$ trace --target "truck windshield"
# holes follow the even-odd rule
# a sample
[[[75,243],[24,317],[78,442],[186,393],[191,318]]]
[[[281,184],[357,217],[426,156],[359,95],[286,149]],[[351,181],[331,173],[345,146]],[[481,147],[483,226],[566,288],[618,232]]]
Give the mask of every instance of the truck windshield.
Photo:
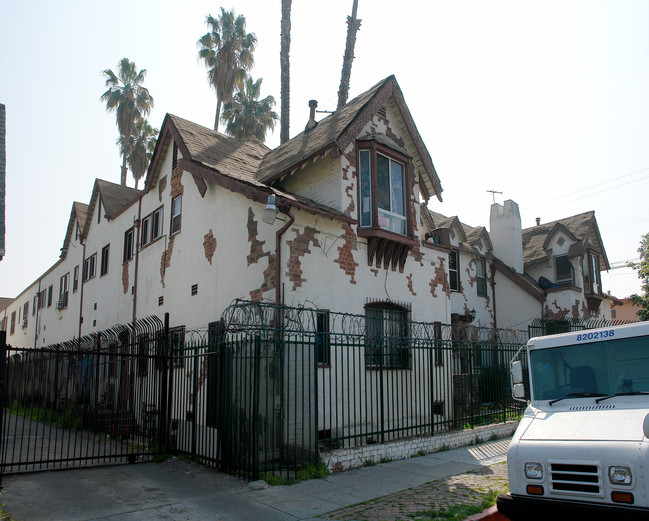
[[[630,338],[541,349],[531,349],[530,354],[533,399],[537,401],[544,400],[557,400],[568,397],[612,396],[618,394],[643,394],[649,391],[649,338],[645,337]]]

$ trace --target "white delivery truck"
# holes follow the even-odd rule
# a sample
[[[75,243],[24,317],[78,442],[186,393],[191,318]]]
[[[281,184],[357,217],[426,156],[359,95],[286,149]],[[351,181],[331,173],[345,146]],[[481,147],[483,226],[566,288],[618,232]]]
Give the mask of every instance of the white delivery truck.
[[[510,493],[499,496],[497,502],[498,510],[512,520],[537,518],[550,519],[649,519],[649,321],[635,324],[532,338],[527,345],[527,380],[522,361],[515,358],[511,365],[514,398],[527,401],[528,405],[509,447],[507,457]]]

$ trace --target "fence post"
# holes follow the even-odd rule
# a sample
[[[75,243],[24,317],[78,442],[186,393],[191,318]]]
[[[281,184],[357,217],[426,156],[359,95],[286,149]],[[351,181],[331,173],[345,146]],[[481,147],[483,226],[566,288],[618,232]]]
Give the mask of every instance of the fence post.
[[[7,381],[6,374],[6,354],[7,350],[6,337],[6,331],[0,331],[0,455],[4,455],[5,448],[4,421],[5,414],[6,388]],[[4,472],[4,465],[0,465],[0,490],[2,487],[2,479]]]
[[[260,368],[261,346],[261,338],[257,336],[254,342],[254,346],[253,397],[252,421],[253,425],[252,433],[253,439],[251,444],[253,463],[253,480],[259,480],[259,449],[258,445],[259,439],[259,392]]]
[[[162,371],[161,379],[159,427],[158,431],[160,434],[160,445],[159,449],[160,453],[166,453],[168,450],[169,428],[169,413],[168,406],[172,392],[172,388],[169,376],[169,366],[170,362],[169,357],[170,346],[169,329],[169,313],[167,312],[164,317],[164,328],[162,346],[162,352],[157,355],[162,357],[161,363]],[[171,374],[174,373],[172,368]]]

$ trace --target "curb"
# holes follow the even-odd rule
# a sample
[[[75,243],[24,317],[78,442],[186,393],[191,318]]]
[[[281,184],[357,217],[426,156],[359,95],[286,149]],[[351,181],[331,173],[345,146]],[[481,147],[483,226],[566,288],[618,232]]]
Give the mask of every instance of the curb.
[[[465,521],[509,521],[509,518],[498,512],[497,508],[495,505],[491,507],[478,514],[475,514],[465,519]]]

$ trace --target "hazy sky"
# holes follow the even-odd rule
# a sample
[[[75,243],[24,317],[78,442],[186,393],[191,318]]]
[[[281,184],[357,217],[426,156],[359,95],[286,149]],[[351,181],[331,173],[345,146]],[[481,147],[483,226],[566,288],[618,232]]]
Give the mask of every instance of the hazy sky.
[[[515,1],[359,0],[358,15],[361,20],[351,78],[350,99],[394,73],[442,182],[444,203],[431,199],[431,208],[473,226],[488,226],[491,190],[503,192],[495,201],[511,199],[519,203],[524,227],[535,225],[536,216],[547,222],[594,209],[611,264],[636,258],[641,235],[649,230],[649,30],[649,1]],[[149,71],[145,82],[156,103],[148,121],[158,129],[168,112],[212,128],[216,99],[206,80],[206,69],[197,59],[197,39],[206,32],[205,15],[217,14],[221,5],[247,17],[247,29],[259,38],[253,78],[263,77],[262,95],[274,94],[279,114],[280,0],[241,0],[228,2],[115,0],[111,2],[29,0],[5,4],[0,39],[0,102],[7,106],[7,207],[6,256],[0,264],[0,296],[15,296],[57,260],[74,200],[88,203],[95,177],[119,183],[120,162],[114,113],[107,113],[99,97],[106,90],[102,70],[116,67],[123,56]],[[303,130],[308,118],[308,99],[317,99],[320,109],[335,110],[346,31],[346,16],[351,13],[352,0],[292,1],[291,76],[291,137]],[[604,277],[603,288],[622,298],[639,289],[636,273],[630,269],[616,269]],[[266,142],[272,149],[279,144],[279,126]]]

